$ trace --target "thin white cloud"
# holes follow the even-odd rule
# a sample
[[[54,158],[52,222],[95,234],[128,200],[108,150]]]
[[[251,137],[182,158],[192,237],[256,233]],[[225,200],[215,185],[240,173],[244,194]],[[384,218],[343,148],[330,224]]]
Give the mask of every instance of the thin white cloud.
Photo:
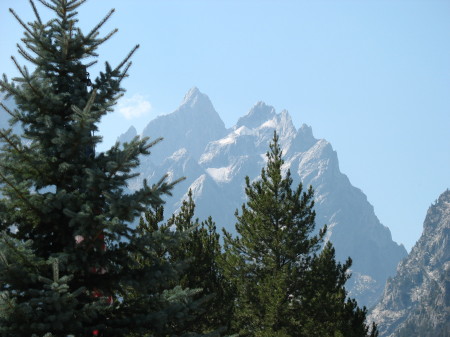
[[[128,120],[140,117],[147,114],[151,111],[152,107],[151,103],[143,96],[139,94],[135,94],[130,98],[126,98],[121,100],[118,105],[118,111]]]

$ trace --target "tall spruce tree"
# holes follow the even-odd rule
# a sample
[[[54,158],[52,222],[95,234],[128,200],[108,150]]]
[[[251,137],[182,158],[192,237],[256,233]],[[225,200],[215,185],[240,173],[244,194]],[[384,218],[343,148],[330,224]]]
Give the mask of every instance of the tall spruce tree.
[[[323,251],[319,253],[326,230],[326,226],[314,236],[315,222],[315,214],[312,187],[304,192],[301,183],[294,191],[291,187],[293,182],[289,170],[283,177],[282,170],[283,160],[277,134],[275,132],[267,157],[267,164],[261,173],[261,179],[251,182],[247,176],[245,190],[248,200],[242,207],[240,214],[236,211],[237,220],[236,229],[238,236],[234,237],[224,230],[224,255],[223,266],[226,277],[232,282],[236,290],[236,295],[232,323],[233,330],[243,336],[369,336],[369,327],[365,325],[366,309],[360,309],[353,300],[346,301],[346,292],[344,286],[351,260],[342,265],[335,262],[334,249],[328,242]]]
[[[5,74],[0,82],[0,89],[15,100],[18,108],[12,111],[1,105],[11,116],[11,124],[21,124],[24,134],[16,135],[10,130],[1,130],[0,175],[2,197],[0,203],[0,335],[5,336],[90,336],[94,335],[111,336],[163,336],[188,334],[180,329],[184,320],[192,320],[196,305],[191,299],[193,292],[172,286],[179,272],[175,266],[158,258],[156,252],[167,245],[176,244],[176,238],[170,230],[142,234],[131,227],[130,222],[148,207],[156,207],[162,204],[162,195],[169,194],[173,185],[162,179],[150,187],[146,181],[141,189],[131,194],[125,192],[127,181],[135,175],[130,172],[139,164],[139,155],[147,155],[155,142],[137,138],[122,146],[117,144],[105,153],[95,153],[95,145],[102,139],[94,135],[101,117],[110,112],[124,91],[121,84],[131,64],[129,60],[137,46],[115,68],[106,63],[105,70],[91,83],[87,71],[96,61],[98,47],[112,36],[116,30],[101,38],[98,31],[113,13],[113,9],[86,35],[77,26],[77,10],[86,0],[38,0],[55,15],[49,22],[43,22],[32,0],[30,0],[36,17],[35,22],[25,23],[12,9],[11,11],[25,31],[22,45],[18,45],[18,52],[34,67],[31,71],[12,58],[21,75],[9,82]]]

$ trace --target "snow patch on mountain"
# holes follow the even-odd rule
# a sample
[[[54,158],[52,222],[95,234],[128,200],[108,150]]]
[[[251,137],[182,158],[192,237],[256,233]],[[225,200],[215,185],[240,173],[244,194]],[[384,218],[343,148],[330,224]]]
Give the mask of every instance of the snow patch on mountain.
[[[202,194],[203,190],[203,186],[206,178],[206,174],[204,174],[199,177],[191,184],[189,189],[192,191],[192,196],[194,200],[199,198]]]
[[[217,183],[225,183],[231,181],[231,176],[233,171],[233,167],[231,166],[226,166],[228,167],[214,168],[207,168],[206,171]]]
[[[169,158],[174,161],[178,161],[184,158],[187,154],[187,149],[185,148],[181,148],[173,153]]]

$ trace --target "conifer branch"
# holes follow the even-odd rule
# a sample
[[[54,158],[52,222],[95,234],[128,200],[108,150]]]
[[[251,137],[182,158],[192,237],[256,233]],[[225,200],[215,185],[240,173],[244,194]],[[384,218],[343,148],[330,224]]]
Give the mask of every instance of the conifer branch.
[[[16,118],[16,117],[12,111],[7,107],[2,103],[4,102],[0,102],[0,107],[2,107],[12,118]]]
[[[99,61],[96,60],[92,61],[86,64],[85,67],[88,68],[98,63],[98,62]]]
[[[68,39],[66,33],[64,32],[62,44],[62,54],[64,59],[67,59],[67,57],[69,49],[69,45],[70,37]]]
[[[44,0],[37,0],[42,4],[48,8],[56,12],[57,8],[54,6],[53,6],[46,1]]]
[[[128,74],[127,73],[132,64],[131,60],[126,66],[119,79],[119,83],[126,77],[128,77]]]
[[[19,54],[20,54],[27,60],[36,65],[39,65],[39,62],[24,50],[23,49],[18,43],[17,45]],[[10,57],[13,58],[13,56]]]
[[[56,258],[52,261],[53,280],[54,282],[58,282],[60,280],[59,273],[59,260],[60,259]]]
[[[25,43],[26,47],[29,49],[37,55],[42,58],[44,58],[44,56],[33,46],[26,42]],[[26,54],[31,58],[33,58],[19,45],[17,45],[18,49],[22,50],[20,51],[21,55]],[[34,63],[34,64],[38,64],[36,60]]]
[[[25,68],[20,67],[20,66],[17,62],[14,56],[11,56],[12,59],[17,68],[23,77],[23,78],[33,92],[39,97],[41,97],[40,93],[39,92],[31,83],[29,74],[25,66]]]
[[[116,67],[114,71],[119,71],[125,63],[129,62],[128,61],[135,52],[140,46],[138,43],[129,53],[123,61]]]
[[[35,49],[35,48],[31,46],[30,41],[37,43],[46,51],[50,53],[53,53],[54,51],[48,47],[45,43],[43,43],[39,35],[35,34],[34,32],[30,32],[31,37],[28,37],[28,39],[22,38],[24,39],[20,39],[25,43],[26,47],[30,49],[37,54],[37,55],[42,57],[42,54],[38,53]],[[53,19],[47,24],[51,26],[53,22],[57,20]],[[35,61],[31,60],[31,62],[32,62],[38,65],[39,64]],[[18,48],[23,50],[18,44],[17,46]],[[28,35],[26,31],[25,33],[26,37]],[[23,53],[27,54],[24,50],[23,52]],[[27,56],[31,58],[33,57],[29,56]]]
[[[11,183],[0,171],[0,179],[15,191],[17,196],[27,205],[38,215],[40,216],[42,215],[41,211],[31,204],[27,198],[23,196],[23,194],[15,187],[13,183]]]
[[[109,13],[91,30],[85,38],[84,41],[86,41],[92,38],[92,37],[103,25],[111,16],[115,11],[115,9],[111,9]]]
[[[17,153],[23,153],[22,150],[17,147],[14,143],[9,136],[10,132],[11,134],[11,129],[7,130],[7,132],[6,134],[3,130],[5,129],[0,129],[0,137],[4,139]]]
[[[86,114],[90,112],[94,103],[95,99],[97,95],[97,89],[94,89],[90,95],[90,96],[87,103],[86,104],[85,108],[83,109],[83,113],[85,113]]]
[[[88,0],[72,0],[74,1],[69,1],[67,4],[67,10],[70,11],[74,10],[75,9],[87,1]]]
[[[163,137],[160,137],[151,142],[146,145],[145,150],[147,150],[157,144],[163,140]]]
[[[23,150],[23,148],[19,147],[13,142],[9,136],[9,133],[11,133],[11,129],[9,129],[8,134],[3,131],[3,129],[0,129],[0,137],[5,140],[5,142],[11,146],[16,152],[16,153],[21,154],[26,161],[31,165],[28,169],[33,169],[39,174],[43,177],[45,177],[45,175],[37,166],[36,168],[36,163],[32,161],[29,157],[28,152]],[[1,164],[0,165],[1,167],[5,168],[7,167]],[[2,107],[4,107],[3,104]]]
[[[94,49],[108,40],[116,33],[118,32],[118,29],[116,28],[105,36],[104,38],[100,39],[95,43],[92,46],[89,50],[93,50]],[[98,33],[95,34],[98,35]]]
[[[125,168],[125,164],[124,164],[128,159],[131,155],[129,153],[125,155],[125,158],[123,158],[122,163],[120,163],[116,166],[117,167],[109,172],[109,176],[107,176],[107,179],[112,179],[117,173],[121,171]],[[124,151],[120,151],[123,153],[124,153]]]
[[[17,249],[15,245],[10,242],[6,237],[5,233],[3,231],[1,234],[1,239],[6,246],[7,246],[22,259],[24,263],[33,269],[37,272],[40,270],[33,264]]]
[[[20,18],[12,8],[9,9],[9,10],[16,19],[24,28],[24,29],[32,35],[33,35],[33,33],[28,27]]]
[[[42,22],[40,16],[34,3],[33,0],[29,0],[30,3],[33,9],[35,15],[40,25],[41,24],[42,26]]]
[[[4,76],[4,80],[0,80],[0,86],[1,88],[9,93],[9,95],[13,96],[17,96],[23,98],[24,98],[24,95],[17,90],[14,86],[9,84]]]

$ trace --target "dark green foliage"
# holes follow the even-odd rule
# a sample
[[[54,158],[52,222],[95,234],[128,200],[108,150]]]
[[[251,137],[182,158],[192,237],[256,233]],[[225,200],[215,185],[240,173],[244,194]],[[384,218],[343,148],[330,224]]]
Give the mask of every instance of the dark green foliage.
[[[160,230],[173,230],[176,234],[181,236],[181,241],[176,244],[158,252],[160,257],[174,265],[181,265],[183,269],[183,276],[177,281],[176,285],[187,288],[200,290],[194,298],[203,303],[203,312],[190,326],[190,330],[208,332],[226,330],[229,323],[233,296],[229,287],[224,278],[218,262],[222,254],[219,235],[216,231],[215,223],[210,218],[200,223],[198,219],[194,219],[195,205],[189,190],[188,199],[184,201],[178,213],[173,215],[166,223],[162,224],[163,218],[163,208],[160,207],[153,211],[149,209],[141,220],[139,228],[143,231],[153,232]]]
[[[253,182],[246,178],[246,193],[249,200],[242,207],[241,213],[236,213],[237,218],[236,229],[238,236],[234,238],[225,230],[225,252],[223,262],[224,273],[236,289],[236,295],[232,321],[233,330],[243,336],[368,336],[369,329],[365,324],[366,310],[358,308],[355,300],[346,300],[345,282],[348,278],[347,271],[351,264],[350,259],[343,265],[336,263],[334,249],[329,242],[319,254],[321,244],[326,231],[326,226],[314,236],[315,217],[312,187],[303,192],[301,183],[295,190],[291,190],[292,180],[289,170],[282,176],[282,152],[278,143],[278,136],[275,134],[267,156],[268,160],[267,165],[261,172],[261,179]]]
[[[26,24],[12,11],[25,31],[24,46],[19,46],[19,53],[34,66],[31,72],[13,59],[21,75],[10,83],[5,74],[0,82],[0,89],[17,102],[17,110],[9,111],[12,123],[19,123],[24,129],[20,137],[7,130],[1,130],[0,177],[1,182],[0,223],[2,234],[0,245],[0,336],[41,336],[45,334],[86,336],[97,330],[104,336],[124,336],[128,334],[163,336],[179,333],[184,321],[192,321],[197,303],[190,300],[194,292],[172,287],[179,274],[179,267],[157,258],[157,251],[176,243],[178,236],[168,231],[141,233],[129,226],[130,222],[148,207],[157,207],[162,204],[161,195],[169,194],[172,186],[163,179],[150,187],[145,181],[143,188],[131,194],[124,193],[127,181],[135,175],[130,171],[138,165],[140,155],[148,155],[151,147],[157,143],[137,138],[120,148],[118,144],[105,153],[95,154],[95,146],[101,138],[93,135],[102,116],[111,111],[123,92],[121,85],[130,65],[129,59],[137,47],[133,49],[116,68],[106,63],[105,70],[90,84],[86,70],[96,62],[97,48],[113,35],[115,30],[103,38],[99,38],[99,30],[113,10],[88,34],[83,34],[77,26],[77,9],[84,0],[40,0],[55,16],[48,23],[42,21],[32,1],[36,21]]]
[[[2,282],[13,285],[17,294],[10,291],[3,291],[0,295],[0,322],[9,322],[8,326],[0,325],[0,336],[14,336],[30,336],[34,333],[46,331],[78,331],[82,330],[82,323],[88,321],[92,322],[92,318],[107,310],[107,303],[103,302],[103,309],[100,303],[81,303],[80,297],[84,294],[86,288],[72,290],[69,284],[73,277],[60,275],[60,262],[56,259],[50,259],[46,261],[36,256],[32,250],[30,241],[22,242],[2,234],[0,244],[2,245],[0,271]],[[53,275],[51,279],[41,276],[40,271],[46,272],[51,271]],[[31,315],[35,317],[32,321],[28,319]],[[73,317],[79,317],[79,320],[74,320]]]
[[[345,284],[350,276],[348,272],[352,262],[349,258],[343,266],[335,260],[335,250],[331,242],[327,242],[319,255],[313,259],[310,270],[307,274],[302,297],[302,305],[298,307],[301,312],[302,319],[305,323],[303,330],[307,336],[333,336],[337,333],[347,337],[370,336],[376,337],[376,329],[372,329],[372,334],[369,334],[369,330],[365,323],[367,312],[366,308],[359,308],[355,300],[347,298],[347,294],[345,290]]]

